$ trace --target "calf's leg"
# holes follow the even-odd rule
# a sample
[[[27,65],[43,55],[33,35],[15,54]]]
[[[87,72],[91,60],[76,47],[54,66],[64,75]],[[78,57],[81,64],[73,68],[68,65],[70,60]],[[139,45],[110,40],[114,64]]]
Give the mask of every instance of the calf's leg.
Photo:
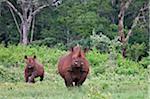
[[[37,72],[35,72],[37,71],[33,72],[31,76],[29,77],[29,81],[27,82],[31,83],[35,83],[34,77],[35,78],[37,76]]]
[[[25,82],[28,82],[28,77],[29,76],[25,75]]]
[[[40,81],[42,81],[44,77],[44,75],[40,76]]]
[[[25,82],[29,82],[28,81],[29,74],[27,69],[25,69],[24,74]]]

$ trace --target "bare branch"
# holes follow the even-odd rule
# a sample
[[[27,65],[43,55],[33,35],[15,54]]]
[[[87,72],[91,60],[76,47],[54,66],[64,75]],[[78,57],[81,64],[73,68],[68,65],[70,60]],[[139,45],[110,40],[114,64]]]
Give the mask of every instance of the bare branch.
[[[124,20],[125,12],[128,8],[132,1],[133,0],[129,0],[125,2],[125,0],[122,0],[121,3],[120,7],[120,11],[118,15],[119,20],[118,27],[118,32],[120,37],[120,41],[123,42],[124,42],[125,37],[124,32]]]
[[[32,0],[29,0],[28,3],[27,9],[28,11],[31,7],[32,9]]]
[[[128,0],[125,4],[125,9],[128,9],[129,5],[131,4],[132,0]]]
[[[126,42],[128,41],[130,36],[131,36],[133,30],[136,26],[141,16],[141,13],[145,10],[147,9],[147,5],[146,7],[142,8],[144,7],[141,8],[139,13],[138,14],[135,18],[131,27],[131,28],[128,33],[125,39],[125,43]],[[144,16],[144,15],[143,14],[143,16]]]
[[[116,2],[116,0],[111,0],[112,7],[113,6],[114,6]]]
[[[8,6],[12,15],[16,25],[18,31],[21,35],[21,29],[20,31],[19,25],[16,18],[12,9],[10,6]]]
[[[14,6],[10,1],[6,0],[6,3],[17,13],[21,20],[23,20],[23,18],[21,14]]]
[[[31,26],[31,22],[33,18],[32,14],[33,12],[33,8],[30,8],[29,12],[30,10],[29,15],[27,21],[29,25],[27,26],[30,27]]]
[[[134,28],[137,24],[137,23],[139,20],[139,18],[140,14],[137,14],[139,15],[135,18],[130,30],[129,31],[126,37],[125,42],[127,42],[132,33],[132,32]]]
[[[49,4],[45,5],[44,5],[37,8],[32,14],[32,16],[34,16],[44,8],[49,6]]]
[[[124,14],[125,12],[128,8],[132,1],[133,0],[128,0],[126,3],[125,0],[122,0],[121,3],[120,9],[120,13],[119,13],[118,17],[122,17],[123,16],[124,18]]]

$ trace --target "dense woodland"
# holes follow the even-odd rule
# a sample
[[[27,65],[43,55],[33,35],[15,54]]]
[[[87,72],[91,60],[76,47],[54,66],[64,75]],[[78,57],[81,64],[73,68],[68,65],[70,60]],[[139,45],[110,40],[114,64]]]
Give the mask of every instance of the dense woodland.
[[[114,43],[121,43],[114,46],[120,46],[120,52],[124,57],[128,56],[128,57],[137,61],[143,57],[148,55],[149,32],[148,31],[148,0],[104,0],[48,0],[4,0],[1,2],[0,17],[0,42],[5,44],[6,46],[9,44],[17,44],[21,43],[27,45],[25,44],[29,44],[46,45],[50,47],[60,47],[67,48],[74,45],[78,43],[86,47],[92,48],[95,47],[102,52],[110,52],[110,45],[112,45],[112,39]]]

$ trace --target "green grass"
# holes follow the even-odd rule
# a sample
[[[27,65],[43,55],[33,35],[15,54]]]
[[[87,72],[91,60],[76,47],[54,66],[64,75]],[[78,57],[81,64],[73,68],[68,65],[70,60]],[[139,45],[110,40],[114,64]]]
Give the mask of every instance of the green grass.
[[[34,99],[32,98],[37,99],[146,99],[148,87],[147,88],[148,84],[144,80],[140,80],[136,77],[132,77],[129,82],[128,78],[127,81],[123,80],[122,80],[119,82],[116,78],[118,78],[118,75],[114,75],[114,77],[111,77],[117,80],[112,80],[108,78],[110,78],[110,74],[108,77],[108,75],[104,77],[104,75],[100,75],[99,77],[93,76],[89,76],[83,85],[83,86],[80,87],[70,88],[69,89],[65,87],[63,79],[57,74],[49,73],[51,74],[47,74],[44,81],[43,82],[37,81],[40,79],[36,78],[37,82],[35,84],[31,84],[23,82],[24,81],[16,82],[12,82],[14,83],[8,82],[0,83],[0,99]],[[126,77],[123,78],[126,79]]]
[[[97,52],[97,50],[91,51],[87,54],[87,58],[91,64],[90,69],[90,73],[87,79],[84,84],[80,87],[76,87],[67,89],[62,78],[56,73],[57,67],[57,62],[59,57],[63,55],[67,51],[62,51],[55,48],[50,48],[43,46],[42,47],[36,46],[20,46],[22,45],[14,46],[12,45],[7,48],[3,47],[3,45],[0,45],[0,99],[147,99],[148,92],[147,73],[147,69],[145,69],[138,63],[127,59],[123,59],[119,53],[116,60],[110,60],[109,54],[102,54]],[[37,57],[44,65],[45,71],[45,77],[43,82],[40,82],[38,77],[36,80],[37,82],[34,84],[29,84],[24,82],[24,73],[23,75],[24,68],[24,60],[23,62],[24,55],[37,55]],[[114,68],[111,68],[113,64]]]

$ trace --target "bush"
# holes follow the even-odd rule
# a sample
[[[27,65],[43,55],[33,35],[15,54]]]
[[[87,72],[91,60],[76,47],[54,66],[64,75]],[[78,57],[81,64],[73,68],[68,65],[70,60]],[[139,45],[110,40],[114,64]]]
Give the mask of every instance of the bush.
[[[92,33],[94,34],[90,36],[92,43],[91,45],[94,45],[92,46],[96,48],[101,52],[109,52],[109,46],[110,42],[111,42],[109,38],[101,33],[99,35],[94,33]]]
[[[145,68],[149,67],[147,66],[150,65],[150,56],[147,57],[145,57],[139,62],[140,64],[141,65]]]
[[[42,46],[40,45],[45,45],[49,47],[52,47],[56,45],[57,43],[56,39],[54,38],[46,38],[42,40],[37,40],[32,42],[31,44],[33,45],[37,45]]]
[[[0,82],[14,82],[23,81],[24,77],[23,79],[23,72],[21,72],[20,68],[8,68],[10,69],[3,67],[5,66],[0,66]],[[17,72],[16,73],[16,71],[17,71]]]
[[[83,38],[79,40],[74,40],[66,45],[68,49],[72,47],[77,45],[78,44],[82,46],[84,48],[90,48],[91,47],[91,43],[90,38],[86,38],[86,39]]]
[[[119,42],[117,37],[111,40],[106,36],[103,34],[102,33],[98,34],[92,33],[94,34],[90,36],[91,42],[92,47],[97,48],[100,52],[105,53],[107,53],[112,51],[116,51],[116,50],[120,51],[121,47],[121,43]]]
[[[146,48],[145,43],[140,44],[136,43],[138,44],[135,44],[128,46],[127,52],[127,56],[130,60],[131,59],[135,61],[139,61],[142,56],[145,55],[146,51],[145,52]]]
[[[141,67],[143,66],[140,66],[140,64],[131,60],[122,58],[121,55],[118,57],[117,64],[116,73],[121,74],[130,75],[131,74],[136,75],[134,74],[139,74],[145,70]]]

